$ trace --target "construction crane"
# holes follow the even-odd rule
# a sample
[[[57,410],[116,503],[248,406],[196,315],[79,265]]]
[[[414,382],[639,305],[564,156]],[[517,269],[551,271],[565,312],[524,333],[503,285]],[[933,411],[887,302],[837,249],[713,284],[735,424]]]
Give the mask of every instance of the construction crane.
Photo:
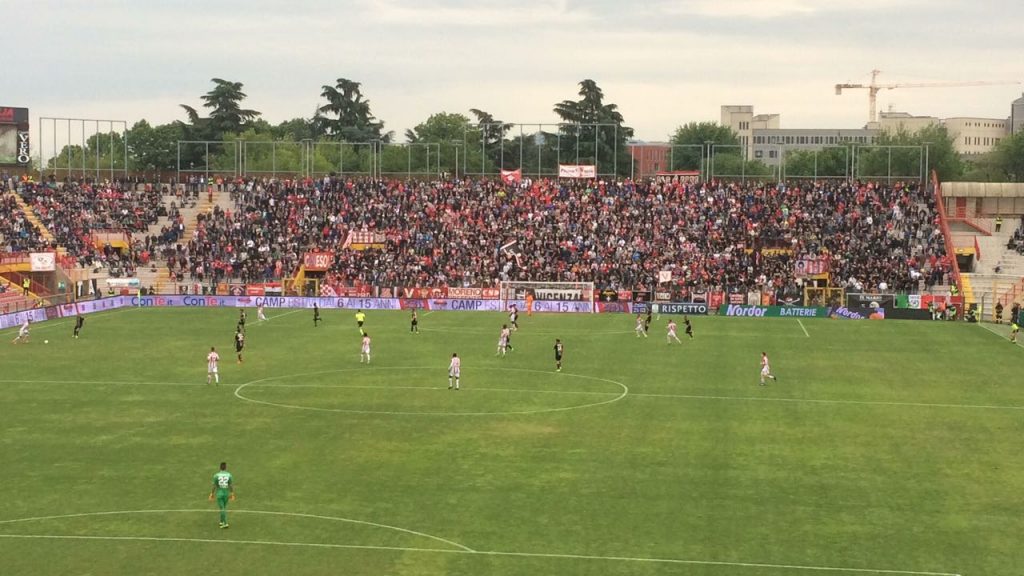
[[[1022,84],[1018,81],[994,81],[941,82],[927,83],[907,83],[877,84],[877,76],[882,72],[876,69],[871,71],[871,83],[867,85],[863,84],[854,84],[844,83],[835,85],[836,95],[841,95],[844,89],[868,89],[869,99],[869,110],[868,123],[875,122],[877,118],[876,114],[877,94],[881,89],[889,90],[900,88],[923,88],[958,87]]]

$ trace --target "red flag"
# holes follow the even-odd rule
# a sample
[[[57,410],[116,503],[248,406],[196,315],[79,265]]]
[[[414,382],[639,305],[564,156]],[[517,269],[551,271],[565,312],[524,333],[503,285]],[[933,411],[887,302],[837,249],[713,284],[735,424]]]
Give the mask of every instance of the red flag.
[[[518,184],[522,179],[522,173],[520,168],[515,170],[501,170],[501,178],[504,183],[509,184]]]

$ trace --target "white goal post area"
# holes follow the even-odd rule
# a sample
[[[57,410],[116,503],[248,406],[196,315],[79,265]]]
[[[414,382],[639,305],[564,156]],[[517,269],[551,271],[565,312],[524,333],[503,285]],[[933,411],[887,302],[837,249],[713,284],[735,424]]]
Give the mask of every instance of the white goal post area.
[[[523,281],[503,281],[499,283],[500,297],[503,307],[507,309],[514,305],[522,312],[529,312],[526,307],[527,295],[533,299],[533,312],[579,312],[596,313],[595,298],[596,294],[594,282],[545,282]]]

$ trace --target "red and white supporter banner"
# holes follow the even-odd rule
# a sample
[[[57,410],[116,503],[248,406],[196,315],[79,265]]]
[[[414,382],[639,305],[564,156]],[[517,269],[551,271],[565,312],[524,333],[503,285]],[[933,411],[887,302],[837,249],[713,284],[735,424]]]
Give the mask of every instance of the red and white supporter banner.
[[[559,178],[595,178],[597,173],[595,165],[573,165],[559,164]]]
[[[803,278],[829,273],[829,261],[827,257],[809,257],[796,260],[794,267],[795,276],[799,278]]]
[[[511,170],[506,170],[502,169],[501,172],[501,180],[507,184],[517,184],[521,182],[522,178],[522,173],[521,169]]]
[[[334,259],[333,252],[325,251],[317,252],[311,251],[303,254],[303,262],[304,266],[307,271],[327,271],[333,263]]]

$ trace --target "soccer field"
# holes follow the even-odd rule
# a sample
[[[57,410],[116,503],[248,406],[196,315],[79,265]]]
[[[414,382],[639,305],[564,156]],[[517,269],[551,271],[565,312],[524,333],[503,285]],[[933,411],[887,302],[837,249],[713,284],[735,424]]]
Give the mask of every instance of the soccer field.
[[[420,335],[411,335],[405,312],[369,312],[365,328],[373,340],[372,363],[361,365],[354,311],[323,311],[324,324],[314,329],[310,310],[268,310],[269,322],[258,322],[250,308],[244,364],[236,364],[232,346],[236,309],[125,309],[88,317],[80,340],[73,340],[68,319],[34,326],[30,344],[0,346],[0,575],[114,574],[579,575],[754,575],[871,574],[1017,576],[1023,573],[1024,473],[1019,446],[1024,428],[1024,389],[1019,380],[1022,350],[975,324],[692,317],[696,338],[667,346],[663,318],[656,320],[649,339],[636,339],[631,315],[523,315],[508,357],[494,357],[502,314],[439,312],[420,315]],[[219,529],[217,507],[206,499],[220,461],[233,473],[238,499],[229,506],[230,529]],[[220,386],[206,385],[206,355],[212,345],[221,353]],[[453,351],[462,358],[462,391],[448,391],[447,365]],[[767,351],[780,381],[758,386],[760,352]],[[565,368],[554,372],[554,338],[565,343]]]

